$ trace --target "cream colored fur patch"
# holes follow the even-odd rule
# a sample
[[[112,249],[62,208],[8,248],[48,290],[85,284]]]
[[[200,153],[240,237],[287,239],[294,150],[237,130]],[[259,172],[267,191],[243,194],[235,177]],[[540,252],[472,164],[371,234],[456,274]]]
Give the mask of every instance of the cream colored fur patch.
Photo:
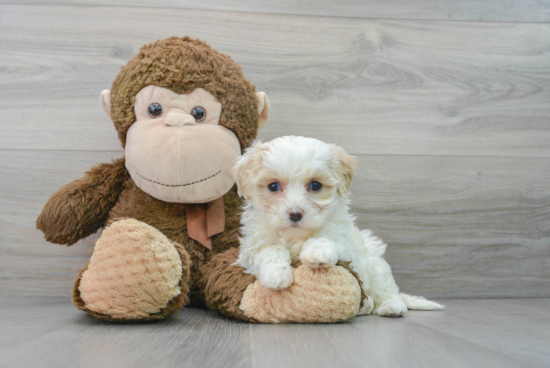
[[[213,95],[203,89],[199,88],[188,94],[179,95],[168,89],[150,85],[141,90],[136,96],[135,111],[137,120],[128,130],[125,150],[126,166],[135,184],[146,193],[162,201],[173,203],[207,203],[223,196],[234,186],[234,180],[230,171],[241,152],[239,140],[231,130],[219,124],[222,110],[222,106]],[[162,105],[162,115],[156,118],[148,115],[148,107],[152,102]],[[193,107],[202,107],[205,112],[204,120],[197,122],[191,114]]]
[[[294,283],[288,288],[284,290],[275,290],[264,288],[257,280],[245,290],[240,306],[246,316],[265,323],[297,322],[302,323],[323,323],[340,322],[355,316],[358,312],[361,300],[361,290],[356,278],[341,266],[313,269],[301,264],[297,269],[293,269]]]
[[[118,318],[132,319],[145,317],[158,312],[167,305],[170,300],[181,293],[179,283],[182,277],[182,263],[178,252],[169,240],[158,230],[142,222],[132,219],[126,219],[114,223],[105,230],[97,242],[88,268],[82,277],[79,289],[81,297],[87,308],[95,312]]]

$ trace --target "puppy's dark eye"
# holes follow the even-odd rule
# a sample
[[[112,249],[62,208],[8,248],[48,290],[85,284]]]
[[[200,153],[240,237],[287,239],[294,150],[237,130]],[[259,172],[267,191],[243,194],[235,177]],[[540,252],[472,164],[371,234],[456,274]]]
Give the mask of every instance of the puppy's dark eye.
[[[311,190],[316,192],[321,190],[322,186],[322,184],[320,182],[314,181],[310,183],[309,187]]]
[[[276,192],[280,190],[280,184],[277,182],[273,182],[268,185],[268,190],[272,192]]]
[[[198,122],[200,122],[204,120],[206,116],[206,112],[204,108],[199,106],[196,106],[191,110],[191,114],[195,119]]]
[[[148,108],[148,113],[152,118],[156,118],[162,115],[162,107],[159,103],[153,102],[155,103],[151,103]]]

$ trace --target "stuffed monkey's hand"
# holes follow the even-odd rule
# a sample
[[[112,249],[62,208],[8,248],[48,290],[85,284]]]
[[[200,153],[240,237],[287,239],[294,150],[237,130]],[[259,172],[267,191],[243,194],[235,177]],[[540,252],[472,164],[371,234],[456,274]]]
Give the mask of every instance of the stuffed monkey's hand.
[[[53,243],[71,245],[83,238],[96,232],[104,223],[110,210],[116,202],[121,191],[124,181],[128,176],[123,157],[109,164],[102,164],[95,167],[87,173],[83,178],[75,180],[59,190],[50,197],[37,220],[36,225],[45,235],[46,240]]]

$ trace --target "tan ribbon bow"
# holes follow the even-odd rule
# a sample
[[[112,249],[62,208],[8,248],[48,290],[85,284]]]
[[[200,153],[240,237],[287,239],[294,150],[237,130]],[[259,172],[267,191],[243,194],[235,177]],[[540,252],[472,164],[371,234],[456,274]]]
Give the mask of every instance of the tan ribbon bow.
[[[205,204],[186,204],[185,207],[187,224],[188,236],[197,241],[207,248],[212,250],[212,236],[220,233],[225,230],[225,217],[223,197]]]

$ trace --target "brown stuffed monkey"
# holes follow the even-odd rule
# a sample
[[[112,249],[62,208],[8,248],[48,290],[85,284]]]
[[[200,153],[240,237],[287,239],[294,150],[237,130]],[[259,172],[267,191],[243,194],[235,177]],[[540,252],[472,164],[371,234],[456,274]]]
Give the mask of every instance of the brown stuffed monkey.
[[[120,72],[109,91],[102,91],[101,102],[114,124],[125,152],[125,157],[93,168],[82,178],[74,181],[52,195],[37,220],[37,225],[49,242],[70,245],[104,227],[90,260],[76,277],[73,293],[73,304],[97,318],[114,321],[144,321],[161,319],[186,305],[197,306],[205,305],[233,318],[255,322],[326,322],[341,321],[355,315],[366,298],[355,275],[345,264],[327,269],[314,270],[296,264],[294,285],[282,291],[264,289],[255,279],[233,264],[237,257],[241,200],[238,196],[231,173],[235,160],[254,139],[269,115],[269,103],[265,93],[255,93],[255,88],[244,76],[240,67],[228,56],[218,52],[199,39],[173,37],[146,45]]]

